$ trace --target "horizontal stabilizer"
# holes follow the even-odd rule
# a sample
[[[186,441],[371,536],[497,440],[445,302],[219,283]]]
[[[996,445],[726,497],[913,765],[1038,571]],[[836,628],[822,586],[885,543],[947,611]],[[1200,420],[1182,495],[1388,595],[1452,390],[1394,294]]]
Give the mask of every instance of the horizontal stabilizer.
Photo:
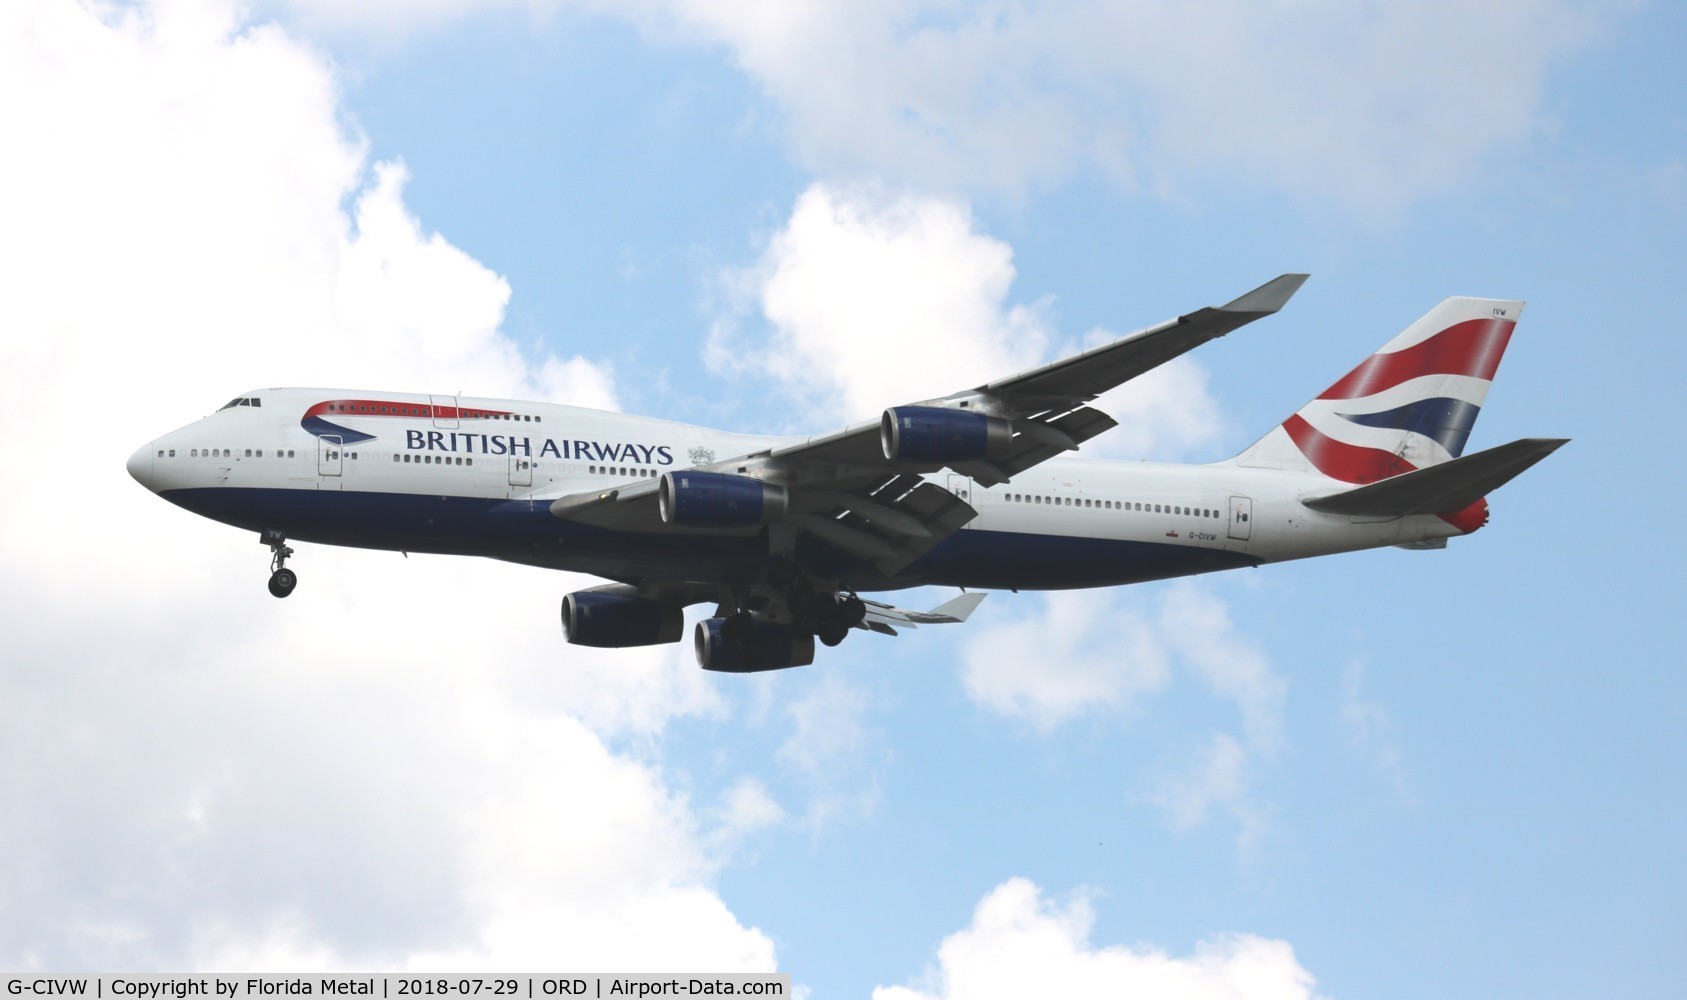
[[[1523,439],[1339,493],[1302,500],[1305,506],[1316,511],[1342,515],[1396,517],[1419,514],[1446,514],[1463,510],[1561,447],[1568,439]]]

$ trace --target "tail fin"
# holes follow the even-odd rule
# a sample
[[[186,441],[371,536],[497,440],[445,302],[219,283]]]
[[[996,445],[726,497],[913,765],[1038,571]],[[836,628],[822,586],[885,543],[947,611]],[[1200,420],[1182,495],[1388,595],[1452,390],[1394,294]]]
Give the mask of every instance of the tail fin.
[[[1346,483],[1367,484],[1460,457],[1524,304],[1516,301],[1453,297],[1445,300],[1232,461],[1240,466],[1317,472]]]

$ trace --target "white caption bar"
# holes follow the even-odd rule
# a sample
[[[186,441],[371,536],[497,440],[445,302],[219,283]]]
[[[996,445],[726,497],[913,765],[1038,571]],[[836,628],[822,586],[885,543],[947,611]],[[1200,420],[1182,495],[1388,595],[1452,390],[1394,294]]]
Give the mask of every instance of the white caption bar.
[[[787,973],[636,974],[632,975],[584,974],[431,974],[427,975],[371,974],[300,975],[292,974],[114,974],[55,975],[0,973],[5,992],[0,999],[59,1000],[185,1000],[201,997],[224,1000],[254,1000],[303,996],[366,997],[394,1000],[417,998],[484,998],[488,1000],[556,1000],[725,996],[790,998],[792,977]]]

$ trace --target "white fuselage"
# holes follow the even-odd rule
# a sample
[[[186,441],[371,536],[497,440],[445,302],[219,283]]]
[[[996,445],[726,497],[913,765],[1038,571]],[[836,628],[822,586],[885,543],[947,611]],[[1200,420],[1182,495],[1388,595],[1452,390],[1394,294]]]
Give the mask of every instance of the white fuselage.
[[[247,529],[282,531],[290,538],[364,547],[473,554],[625,578],[653,572],[700,580],[732,575],[754,557],[755,538],[700,541],[682,536],[572,528],[548,513],[555,498],[633,484],[675,471],[802,440],[732,434],[664,420],[548,403],[333,389],[266,389],[152,442],[130,459],[130,471],[151,490],[193,511]],[[833,552],[836,576],[866,590],[939,583],[990,588],[1055,589],[1119,584],[1389,545],[1434,543],[1465,532],[1442,518],[1430,515],[1371,520],[1312,512],[1301,499],[1349,488],[1322,475],[1219,464],[1187,465],[1055,458],[988,489],[949,473],[926,477],[974,506],[977,517],[906,570],[885,578]]]

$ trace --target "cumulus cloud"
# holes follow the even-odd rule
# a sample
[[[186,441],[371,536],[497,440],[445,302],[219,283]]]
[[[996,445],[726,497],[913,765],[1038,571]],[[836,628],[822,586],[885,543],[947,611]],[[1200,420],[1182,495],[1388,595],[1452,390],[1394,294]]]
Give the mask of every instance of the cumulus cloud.
[[[1314,1000],[1314,977],[1299,964],[1289,943],[1243,934],[1224,935],[1201,942],[1191,956],[1178,957],[1148,946],[1094,945],[1090,939],[1095,917],[1093,905],[1080,893],[1064,903],[1046,900],[1035,883],[1016,877],[995,888],[976,906],[970,926],[946,938],[938,948],[937,965],[918,984],[876,988],[873,1000],[984,1000],[1030,996],[1106,996],[1205,1000]]]
[[[812,832],[841,816],[858,816],[868,812],[877,804],[876,764],[882,759],[881,740],[876,740],[869,726],[869,713],[873,706],[868,693],[834,673],[827,673],[803,696],[791,702],[786,710],[793,724],[790,733],[775,752],[775,759],[789,770],[808,797],[800,822]]]
[[[1146,779],[1150,786],[1141,799],[1159,808],[1176,829],[1204,826],[1218,812],[1235,822],[1239,849],[1251,851],[1265,831],[1267,810],[1256,802],[1251,782],[1258,761],[1273,757],[1283,744],[1282,721],[1288,687],[1261,652],[1232,626],[1224,600],[1200,583],[1180,582],[1149,597],[1138,591],[1057,592],[1026,600],[1032,607],[1010,618],[983,623],[964,641],[961,676],[969,696],[979,705],[1004,716],[1025,720],[1045,733],[1079,718],[1134,712],[1148,698],[1166,689],[1179,670],[1199,682],[1213,695],[1236,706],[1242,736],[1217,731],[1183,763],[1165,767]]]
[[[870,419],[887,406],[930,398],[988,382],[1118,338],[1122,332],[1095,328],[1081,338],[1062,338],[1052,326],[1050,298],[1015,303],[1012,296],[1016,272],[1011,245],[980,231],[968,204],[952,198],[890,191],[881,186],[814,183],[799,197],[789,217],[752,264],[720,273],[721,308],[704,354],[711,369],[730,377],[759,380],[803,419],[790,430],[814,430]],[[1198,455],[1223,433],[1224,423],[1204,367],[1186,355],[1104,394],[1092,404],[1115,417],[1121,425],[1082,446],[1086,457],[1172,460]]]
[[[1041,599],[1042,611],[980,625],[964,642],[962,680],[971,699],[1000,714],[1025,719],[1045,731],[1082,714],[1107,709],[1116,710],[1129,707],[1135,699],[1163,688],[1170,678],[1170,651],[1155,624],[1105,590],[1053,593]]]
[[[629,20],[655,40],[719,46],[779,109],[796,159],[831,179],[881,178],[930,190],[1019,195],[1056,186],[1079,172],[1099,171],[1131,191],[1180,195],[1211,179],[1288,193],[1307,202],[1384,217],[1466,180],[1499,151],[1515,148],[1552,126],[1544,100],[1550,72],[1593,44],[1626,7],[1565,0],[1437,0],[1407,5],[1355,5],[1332,0],[1266,5],[1239,0],[1198,4],[1037,2],[967,5],[944,0],[824,0],[722,4],[706,0],[436,0],[347,4],[316,0],[284,0],[306,22],[383,39],[504,8],[539,22],[569,8]]]
[[[625,968],[772,968],[770,939],[739,922],[712,889],[720,828],[745,836],[774,815],[742,786],[721,807],[673,793],[659,768],[605,742],[605,734],[650,741],[676,716],[721,710],[709,682],[674,649],[611,657],[560,644],[555,603],[572,579],[509,565],[299,546],[300,591],[283,603],[264,593],[267,554],[250,537],[176,511],[127,479],[123,462],[134,447],[256,385],[332,383],[615,402],[613,374],[586,358],[529,358],[500,332],[508,285],[406,210],[401,164],[367,165],[361,141],[346,132],[335,79],[323,58],[275,26],[248,26],[221,1],[107,5],[26,0],[0,13],[0,129],[13,153],[0,160],[0,264],[9,290],[0,302],[0,416],[46,448],[42,463],[0,463],[0,627],[8,637],[0,703],[0,962],[15,967],[530,967],[564,958]]]
[[[1135,697],[1162,689],[1168,681],[1173,663],[1184,666],[1214,693],[1236,703],[1251,743],[1273,748],[1279,740],[1286,685],[1256,648],[1235,633],[1222,599],[1198,583],[1181,583],[1168,586],[1151,599],[1134,592],[1104,591],[1053,592],[1039,597],[1040,609],[975,630],[965,645],[963,679],[974,700],[995,711],[1049,728],[1091,711],[1128,707]]]
[[[773,236],[757,264],[725,276],[739,308],[717,326],[706,356],[714,370],[767,376],[814,418],[844,423],[871,417],[888,405],[941,395],[1028,367],[1043,358],[1050,336],[1039,305],[1008,305],[1007,297],[1015,275],[1010,246],[976,231],[969,207],[952,199],[892,193],[873,187],[837,187],[817,182],[800,196],[785,227]],[[745,329],[743,312],[754,309],[770,328]]]
[[[719,4],[698,0],[654,0],[631,8],[644,22],[672,34],[676,22],[721,45],[787,114],[790,138],[801,160],[827,177],[880,176],[939,190],[1017,192],[1055,185],[1080,170],[1102,170],[1134,190],[1188,189],[1191,177],[1219,175],[1340,207],[1385,213],[1449,188],[1472,173],[1495,149],[1515,145],[1545,127],[1543,99],[1548,72],[1588,44],[1612,13],[1568,0],[1493,0],[1362,7],[1332,1],[1263,5],[1240,0],[1192,5],[1153,2],[957,5],[940,0]]]

